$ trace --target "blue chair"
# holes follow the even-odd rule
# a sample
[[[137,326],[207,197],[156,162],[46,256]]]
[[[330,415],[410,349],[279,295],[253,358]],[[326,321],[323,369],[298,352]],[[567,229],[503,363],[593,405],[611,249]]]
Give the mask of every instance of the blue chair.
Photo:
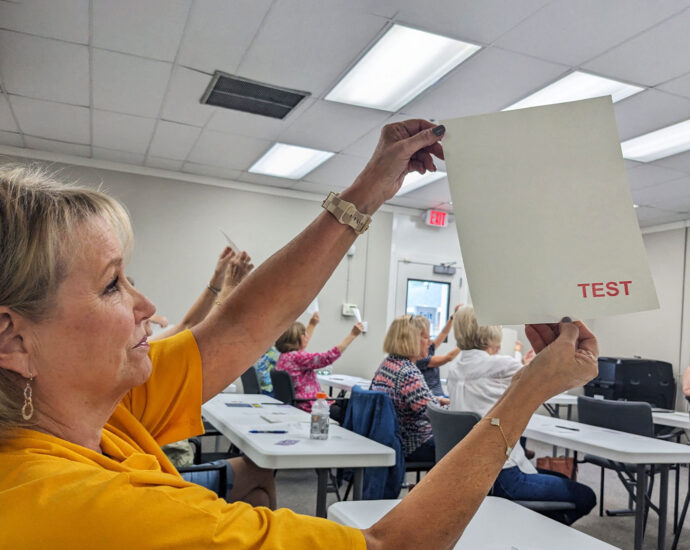
[[[397,458],[394,466],[369,468],[364,468],[362,498],[366,500],[387,499],[395,499],[399,495],[405,475],[405,464],[401,433],[393,403],[385,393],[365,390],[358,386],[353,386],[344,422],[343,427],[394,449]]]

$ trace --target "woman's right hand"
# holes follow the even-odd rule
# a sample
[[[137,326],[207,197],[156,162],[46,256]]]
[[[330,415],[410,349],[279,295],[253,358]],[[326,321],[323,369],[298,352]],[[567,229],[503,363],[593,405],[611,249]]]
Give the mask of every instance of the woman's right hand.
[[[355,337],[361,334],[364,330],[364,326],[361,322],[357,322],[353,327],[351,331],[351,335]]]
[[[527,384],[541,393],[542,402],[571,388],[584,385],[598,374],[598,345],[595,335],[580,321],[555,324],[546,324],[526,325],[525,332],[537,355],[523,370],[517,382]]]

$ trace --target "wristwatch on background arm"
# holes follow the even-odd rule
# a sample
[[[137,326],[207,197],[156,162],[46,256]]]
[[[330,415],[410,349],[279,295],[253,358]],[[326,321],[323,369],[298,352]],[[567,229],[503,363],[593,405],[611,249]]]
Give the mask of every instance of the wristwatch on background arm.
[[[371,216],[358,211],[354,204],[342,199],[336,194],[331,192],[323,202],[322,207],[332,214],[339,223],[352,227],[359,236],[367,230],[371,222]]]

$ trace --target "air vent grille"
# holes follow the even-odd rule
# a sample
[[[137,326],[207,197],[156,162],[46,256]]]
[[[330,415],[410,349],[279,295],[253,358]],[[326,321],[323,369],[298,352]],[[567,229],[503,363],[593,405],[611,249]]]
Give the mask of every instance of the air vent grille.
[[[305,92],[272,86],[230,75],[216,70],[210,83],[201,99],[201,103],[275,118],[282,119],[306,97],[311,94]]]

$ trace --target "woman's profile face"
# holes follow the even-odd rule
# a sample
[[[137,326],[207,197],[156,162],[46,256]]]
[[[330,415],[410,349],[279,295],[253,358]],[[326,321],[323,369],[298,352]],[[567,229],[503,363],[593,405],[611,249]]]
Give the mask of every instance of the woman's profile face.
[[[76,228],[72,252],[69,256],[68,273],[58,288],[54,309],[47,319],[34,324],[30,359],[35,366],[37,398],[43,396],[50,407],[51,397],[59,398],[58,392],[89,407],[101,401],[106,403],[117,402],[129,389],[146,381],[151,373],[147,337],[150,331],[147,320],[155,311],[153,304],[131,286],[125,277],[121,244],[113,231],[100,217],[93,217]]]
[[[429,332],[423,329],[420,333],[420,355],[419,359],[426,358],[428,354],[431,341]]]
[[[304,350],[307,346],[310,340],[310,335],[305,331],[300,337],[300,350]]]

